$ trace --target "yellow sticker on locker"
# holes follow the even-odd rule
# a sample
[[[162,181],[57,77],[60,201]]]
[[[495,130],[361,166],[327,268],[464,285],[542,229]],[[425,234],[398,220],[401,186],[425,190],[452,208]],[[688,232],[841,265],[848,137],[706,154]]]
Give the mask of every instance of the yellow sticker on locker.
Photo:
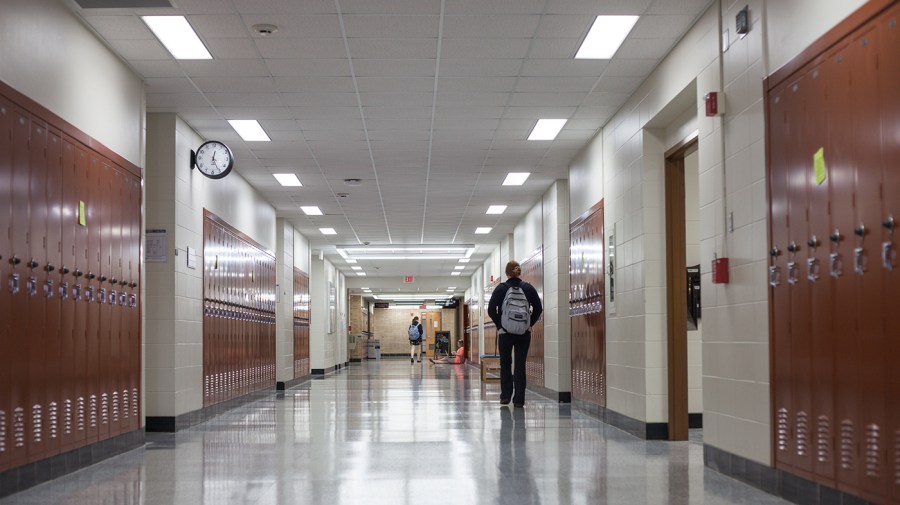
[[[86,226],[85,204],[83,201],[79,201],[78,218],[78,224],[82,226]]]
[[[821,185],[826,179],[826,169],[824,157],[824,148],[819,148],[816,152],[813,157],[814,169],[815,181],[817,185]]]

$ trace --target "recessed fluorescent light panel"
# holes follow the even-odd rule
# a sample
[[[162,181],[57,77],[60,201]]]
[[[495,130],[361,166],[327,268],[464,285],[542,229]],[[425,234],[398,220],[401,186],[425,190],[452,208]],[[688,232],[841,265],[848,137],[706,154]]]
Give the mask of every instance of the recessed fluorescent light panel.
[[[357,272],[355,273],[359,276],[365,276],[368,275],[364,272]]]
[[[354,264],[358,263],[357,260],[353,259],[345,259],[346,263],[350,264]]]
[[[322,212],[317,206],[301,206],[301,210],[307,215],[319,216],[324,214]]]
[[[611,59],[632,29],[639,17],[635,16],[597,16],[590,30],[575,55],[575,59]]]
[[[274,178],[283,186],[288,187],[299,187],[303,185],[296,175],[291,173],[285,174],[273,174]]]
[[[352,270],[361,271],[362,269],[362,267],[360,266],[352,266],[351,268]]]
[[[325,235],[335,235],[338,233],[332,228],[319,228],[320,232]]]
[[[566,119],[540,119],[537,122],[527,140],[554,140],[567,121]]]
[[[526,172],[509,172],[502,185],[507,186],[513,185],[518,186],[523,185],[530,175],[530,173]]]
[[[471,246],[461,245],[455,245],[389,246],[352,246],[339,246],[336,251],[349,263],[351,259],[356,260],[455,260],[468,256],[470,250],[475,250]]]
[[[457,271],[451,272],[450,276],[457,276],[461,275],[461,272]]]
[[[507,206],[505,205],[490,205],[486,213],[487,214],[503,214],[507,208]]]
[[[228,121],[236,132],[246,141],[265,141],[267,142],[271,140],[269,137],[259,124],[257,120],[228,120]]]
[[[464,265],[458,265],[453,268],[456,270],[462,270],[466,268]]]
[[[488,234],[491,232],[492,228],[490,227],[477,227],[475,231],[475,234]]]
[[[184,16],[142,16],[142,19],[175,59],[183,60],[196,59],[212,59],[212,56]]]
[[[465,258],[457,260],[460,263],[469,263],[471,259]]]

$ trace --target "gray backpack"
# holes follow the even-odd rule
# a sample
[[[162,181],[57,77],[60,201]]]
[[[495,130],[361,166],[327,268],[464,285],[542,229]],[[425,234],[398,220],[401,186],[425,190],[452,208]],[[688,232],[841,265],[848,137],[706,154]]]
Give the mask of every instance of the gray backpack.
[[[526,333],[530,327],[530,318],[531,316],[529,303],[521,287],[507,284],[507,290],[500,308],[502,329],[509,334],[521,335]]]

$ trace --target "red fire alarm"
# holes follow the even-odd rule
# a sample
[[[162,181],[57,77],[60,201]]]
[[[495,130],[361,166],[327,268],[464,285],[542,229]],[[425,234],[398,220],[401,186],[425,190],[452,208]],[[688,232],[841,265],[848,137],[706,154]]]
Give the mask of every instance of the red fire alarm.
[[[712,262],[712,282],[715,284],[729,284],[729,258],[714,258]]]
[[[713,91],[706,94],[704,98],[705,100],[706,116],[711,117],[716,116],[720,114],[719,99],[718,92]]]

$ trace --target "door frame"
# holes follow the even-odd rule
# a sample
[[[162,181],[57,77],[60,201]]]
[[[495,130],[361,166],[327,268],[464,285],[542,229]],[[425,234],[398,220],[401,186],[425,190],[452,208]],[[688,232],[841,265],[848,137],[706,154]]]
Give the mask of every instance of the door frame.
[[[668,426],[668,440],[687,440],[689,424],[687,327],[686,314],[687,301],[686,284],[686,253],[684,159],[698,150],[698,133],[694,132],[676,145],[665,152],[665,210],[666,242],[667,364]]]

